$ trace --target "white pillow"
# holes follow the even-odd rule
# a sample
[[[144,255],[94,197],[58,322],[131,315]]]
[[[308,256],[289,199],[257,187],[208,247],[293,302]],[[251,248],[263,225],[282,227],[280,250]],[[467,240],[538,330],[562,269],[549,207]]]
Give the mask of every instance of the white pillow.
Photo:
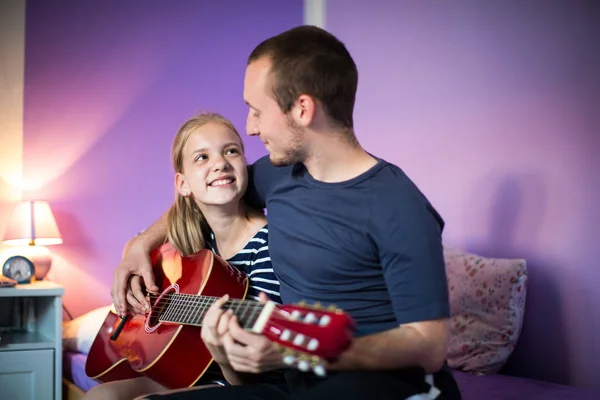
[[[92,344],[99,330],[111,309],[113,305],[108,305],[92,310],[72,320],[64,322],[62,331],[63,348],[68,351],[88,354]]]

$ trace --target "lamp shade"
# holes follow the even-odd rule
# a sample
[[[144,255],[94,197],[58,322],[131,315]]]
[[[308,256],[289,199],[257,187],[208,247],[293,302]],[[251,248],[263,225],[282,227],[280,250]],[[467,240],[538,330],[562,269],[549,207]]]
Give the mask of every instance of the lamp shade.
[[[17,204],[13,212],[8,228],[4,237],[3,243],[10,245],[48,245],[61,244],[63,241],[59,230],[49,204],[45,201],[24,201]]]

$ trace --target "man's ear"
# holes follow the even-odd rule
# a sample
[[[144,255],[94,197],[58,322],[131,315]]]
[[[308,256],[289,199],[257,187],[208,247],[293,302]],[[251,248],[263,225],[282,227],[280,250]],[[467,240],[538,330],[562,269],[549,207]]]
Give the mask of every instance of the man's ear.
[[[175,186],[177,190],[180,195],[186,197],[190,195],[191,194],[191,190],[188,185],[186,179],[184,175],[180,173],[176,173],[175,178]]]
[[[295,120],[300,126],[304,127],[308,127],[313,121],[315,116],[316,108],[316,104],[314,100],[311,96],[305,94],[301,94],[298,98],[292,109],[292,114]]]

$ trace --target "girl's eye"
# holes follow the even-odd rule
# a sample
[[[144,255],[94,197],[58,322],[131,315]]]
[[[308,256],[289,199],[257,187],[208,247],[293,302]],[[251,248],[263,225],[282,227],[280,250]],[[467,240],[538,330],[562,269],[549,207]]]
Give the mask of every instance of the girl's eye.
[[[235,148],[231,148],[226,151],[226,154],[237,154],[239,153],[237,149]]]
[[[202,161],[208,158],[207,157],[207,156],[202,154],[200,155],[198,155],[195,159],[196,163],[198,161]]]

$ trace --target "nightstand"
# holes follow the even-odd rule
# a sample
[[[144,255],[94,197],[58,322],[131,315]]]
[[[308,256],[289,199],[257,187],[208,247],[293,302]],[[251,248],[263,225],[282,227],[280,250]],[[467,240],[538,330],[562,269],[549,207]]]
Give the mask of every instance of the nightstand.
[[[50,281],[40,281],[9,288],[0,288],[0,392],[2,398],[18,400],[61,400],[62,354],[62,303],[63,287]]]

